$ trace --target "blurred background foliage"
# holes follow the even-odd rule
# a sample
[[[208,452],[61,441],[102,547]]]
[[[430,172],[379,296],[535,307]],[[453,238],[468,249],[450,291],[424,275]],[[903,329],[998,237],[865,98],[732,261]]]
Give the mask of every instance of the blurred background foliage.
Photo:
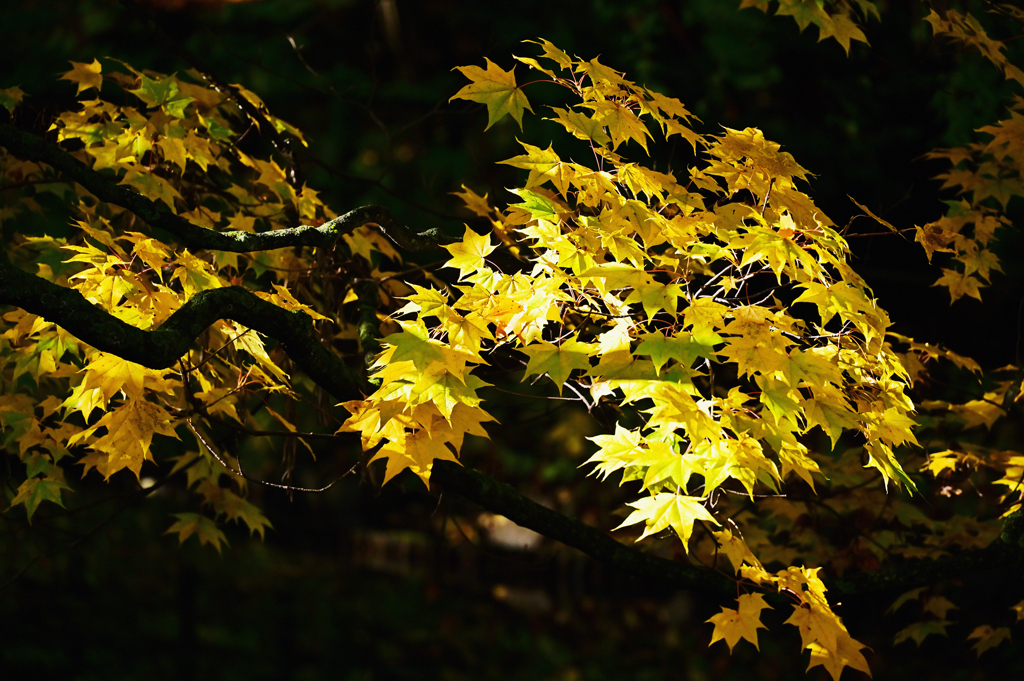
[[[303,130],[310,147],[298,151],[308,184],[338,213],[370,202],[386,205],[409,225],[461,233],[463,221],[484,230],[450,193],[464,185],[501,203],[523,172],[494,162],[521,153],[516,140],[573,151],[560,126],[528,116],[521,131],[508,117],[485,134],[483,107],[447,100],[465,83],[453,66],[482,63],[485,55],[506,69],[536,50],[520,41],[544,37],[569,52],[624,70],[629,78],[680,99],[703,121],[702,132],[757,126],[815,175],[809,194],[840,227],[858,213],[848,194],[900,228],[936,219],[944,209],[934,176],[946,168],[920,154],[972,140],[974,129],[1001,119],[1010,90],[983,58],[934,43],[920,2],[880,0],[881,20],[865,27],[871,48],[855,42],[848,57],[834,40],[818,44],[815,29],[800,33],[792,19],[738,9],[735,0],[540,1],[536,0],[269,0],[242,2],[151,0],[140,7],[107,0],[8,0],[4,6],[5,37],[0,45],[0,87],[19,85],[29,94],[21,121],[44,131],[53,115],[73,105],[74,85],[56,78],[73,62],[112,57],[165,74],[198,67],[259,94],[272,113]],[[41,510],[30,533],[18,513],[0,513],[0,670],[4,679],[37,677],[75,679],[663,679],[804,678],[797,631],[777,618],[761,636],[761,655],[742,643],[731,658],[723,645],[708,649],[712,627],[702,624],[721,603],[636,582],[484,514],[459,499],[433,496],[413,479],[383,488],[365,476],[350,476],[323,495],[297,495],[262,488],[253,491],[276,528],[259,544],[231,526],[224,555],[161,535],[187,491],[170,485],[148,498],[126,477],[76,492],[67,510]],[[1001,242],[1007,273],[977,301],[958,302],[953,324],[946,290],[928,288],[938,275],[918,245],[892,236],[854,239],[855,267],[870,282],[901,333],[943,343],[991,368],[1015,361],[1021,281],[1019,236],[1007,234]],[[605,529],[618,523],[606,510],[622,504],[614,483],[600,484],[578,469],[599,426],[583,410],[565,404],[501,395],[488,408],[504,424],[499,437],[467,447],[466,461],[546,504]],[[873,621],[889,602],[867,600],[838,609],[855,635],[876,650],[869,658],[876,678],[980,679],[1024,672],[1019,654],[1005,645],[976,661],[966,644],[929,638],[920,649],[891,645],[891,635],[907,624],[897,617]],[[358,458],[356,442],[321,441],[317,459],[297,466],[293,483],[316,486],[349,469]],[[656,168],[683,171],[695,161],[688,146],[662,145],[650,151]],[[269,477],[281,474],[280,457],[267,463],[264,454],[282,444],[231,443]],[[963,585],[983,617],[998,588],[983,576]],[[560,94],[540,83],[527,91],[538,112]],[[876,232],[877,225],[861,219],[850,232]],[[654,547],[669,557],[679,542]],[[1014,37],[991,22],[994,37]],[[519,64],[519,83],[532,78]],[[1024,41],[1009,43],[1019,57]]]

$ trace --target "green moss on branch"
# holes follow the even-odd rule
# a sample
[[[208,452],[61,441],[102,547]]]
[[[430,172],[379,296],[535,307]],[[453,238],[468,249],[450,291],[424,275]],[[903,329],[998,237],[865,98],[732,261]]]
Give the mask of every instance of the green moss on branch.
[[[5,260],[0,260],[0,304],[13,305],[55,323],[82,341],[100,350],[153,369],[164,369],[172,366],[188,352],[196,338],[213,323],[221,319],[236,321],[280,342],[294,363],[319,385],[340,399],[356,396],[366,383],[361,374],[322,344],[315,331],[311,318],[301,311],[289,311],[259,298],[243,287],[236,286],[201,291],[183,305],[157,329],[143,330],[130,325],[88,302],[77,290],[63,287],[21,270]]]

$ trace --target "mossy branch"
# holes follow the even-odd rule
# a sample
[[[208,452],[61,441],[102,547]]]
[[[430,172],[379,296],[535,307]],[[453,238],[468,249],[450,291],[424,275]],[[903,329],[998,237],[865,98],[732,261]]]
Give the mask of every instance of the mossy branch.
[[[438,229],[417,233],[397,221],[386,207],[373,205],[360,207],[319,226],[303,226],[257,233],[234,230],[218,231],[200,227],[177,215],[164,205],[153,201],[125,185],[119,184],[114,177],[94,171],[84,163],[56,145],[8,124],[0,124],[0,145],[21,159],[47,164],[86,189],[102,201],[117,205],[130,211],[149,225],[174,235],[181,245],[194,251],[203,249],[243,253],[302,246],[331,247],[339,237],[367,224],[374,224],[399,247],[411,251],[427,250],[447,242]]]
[[[156,329],[143,330],[128,324],[87,301],[77,290],[60,286],[20,269],[3,259],[0,263],[0,305],[12,305],[39,316],[60,326],[80,340],[100,350],[152,369],[164,369],[172,366],[188,352],[196,338],[211,325],[222,318],[236,321],[280,342],[294,363],[320,386],[339,398],[352,397],[367,383],[360,373],[323,345],[317,335],[311,318],[302,311],[289,311],[261,299],[240,285],[199,292],[184,304]]]

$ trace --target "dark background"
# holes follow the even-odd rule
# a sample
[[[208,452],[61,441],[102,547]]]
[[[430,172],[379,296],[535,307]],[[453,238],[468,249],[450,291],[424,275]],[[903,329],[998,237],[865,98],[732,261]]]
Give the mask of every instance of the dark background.
[[[930,149],[969,142],[975,129],[1002,118],[1012,90],[984,59],[933,42],[920,2],[881,2],[882,20],[865,28],[872,47],[854,42],[849,57],[834,40],[817,44],[817,28],[800,33],[793,19],[737,9],[733,0],[532,1],[291,0],[238,3],[156,1],[141,13],[117,2],[7,0],[0,52],[0,87],[20,85],[38,122],[73,104],[74,85],[56,78],[74,62],[114,56],[140,69],[182,73],[193,58],[224,81],[242,84],[263,98],[271,112],[303,130],[311,147],[300,154],[308,182],[336,212],[373,202],[386,205],[408,224],[458,233],[471,217],[450,194],[463,184],[502,203],[523,172],[494,163],[520,153],[516,138],[538,145],[567,144],[559,126],[541,120],[552,92],[540,84],[527,91],[537,115],[525,118],[523,132],[507,117],[487,132],[484,107],[449,98],[467,81],[452,67],[494,61],[505,69],[537,49],[520,41],[542,37],[583,58],[596,57],[640,83],[681,99],[702,121],[700,132],[757,126],[815,175],[807,192],[840,227],[858,212],[848,194],[901,229],[938,218],[951,195],[930,179],[946,167],[919,158]],[[351,478],[321,496],[258,492],[275,528],[261,544],[232,527],[224,554],[160,535],[188,497],[181,489],[138,500],[129,481],[115,480],[94,498],[69,501],[70,515],[42,506],[28,534],[19,511],[0,514],[0,668],[2,679],[620,679],[804,678],[798,635],[780,613],[766,615],[760,655],[743,641],[731,657],[723,644],[708,648],[712,626],[701,623],[726,603],[637,583],[545,541],[530,552],[509,552],[488,539],[470,504],[429,494],[416,482],[399,481],[383,489]],[[900,332],[971,355],[988,369],[1016,361],[1021,290],[1020,235],[1008,230],[999,247],[1005,271],[978,301],[950,303],[947,291],[929,286],[940,274],[917,244],[893,236],[852,238],[855,269],[866,277]],[[501,421],[520,419],[519,434],[469,454],[473,464],[600,527],[618,524],[608,513],[622,494],[577,471],[594,426],[577,411],[507,403]],[[1002,617],[1001,580],[1020,576],[986,575],[962,585],[973,606],[945,639],[891,647],[891,637],[911,619],[877,619],[889,602],[868,600],[841,610],[854,637],[868,644],[875,678],[988,679],[1022,674],[1020,654],[1007,644],[976,661],[963,639],[974,626]],[[651,150],[656,168],[683,170],[695,161],[687,146],[661,145]],[[342,463],[308,467],[311,485],[355,460],[348,450],[333,452]],[[862,218],[849,232],[877,232],[879,226]],[[1011,27],[992,23],[994,37],[1012,37]],[[518,65],[519,83],[532,78]],[[808,678],[827,678],[819,667]]]

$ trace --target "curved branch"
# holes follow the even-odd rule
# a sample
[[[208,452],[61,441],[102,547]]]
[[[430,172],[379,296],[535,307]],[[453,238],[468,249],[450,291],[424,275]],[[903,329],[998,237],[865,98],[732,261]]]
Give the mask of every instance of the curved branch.
[[[374,224],[397,245],[407,250],[416,251],[435,248],[446,240],[437,228],[417,233],[398,222],[387,208],[372,205],[355,209],[318,227],[306,226],[255,233],[235,230],[217,231],[200,227],[177,215],[164,205],[153,201],[113,178],[95,171],[60,147],[8,124],[0,124],[0,144],[19,158],[49,165],[93,194],[99,199],[125,208],[150,225],[173,234],[182,245],[193,250],[205,249],[241,253],[299,246],[331,247],[340,236],[368,224]]]
[[[510,486],[452,461],[435,460],[431,470],[431,483],[438,483],[444,490],[455,492],[491,512],[499,514],[520,525],[574,548],[600,561],[630,574],[678,588],[701,588],[727,595],[736,593],[735,582],[715,572],[683,563],[654,556],[622,544],[604,533],[576,519],[547,508],[523,496]]]
[[[431,481],[472,501],[488,511],[500,514],[520,525],[579,550],[597,560],[634,575],[679,588],[700,588],[726,595],[735,594],[735,582],[715,572],[680,562],[660,558],[626,546],[580,521],[544,507],[521,495],[508,485],[453,462],[438,460],[433,463]],[[899,592],[934,583],[939,580],[1006,566],[1020,566],[1024,559],[1019,537],[1024,537],[1024,513],[1008,520],[1002,537],[985,549],[961,552],[938,560],[921,560],[899,566],[827,579],[830,595],[834,600],[878,592]]]
[[[208,290],[197,293],[157,329],[143,330],[130,325],[88,302],[77,290],[63,287],[21,270],[5,260],[0,260],[0,304],[13,305],[55,323],[82,341],[100,350],[152,369],[167,369],[188,352],[196,338],[211,325],[222,318],[236,321],[280,342],[294,363],[319,385],[340,399],[357,394],[366,383],[360,374],[322,344],[308,315],[301,311],[288,311],[258,297],[243,287],[235,286]]]

